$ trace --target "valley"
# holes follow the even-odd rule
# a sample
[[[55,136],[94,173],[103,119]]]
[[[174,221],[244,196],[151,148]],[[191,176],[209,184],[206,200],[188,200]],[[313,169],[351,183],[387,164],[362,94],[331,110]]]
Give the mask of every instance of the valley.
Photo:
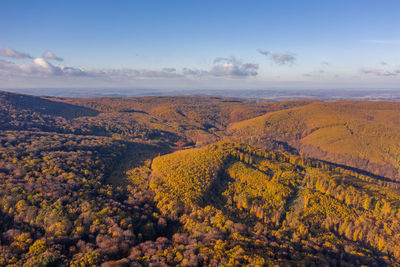
[[[400,102],[391,102],[298,100],[278,102],[255,102],[244,99],[206,96],[164,96],[77,98],[37,97],[0,91],[0,209],[1,215],[0,266],[298,266],[392,266],[400,263],[400,138],[399,134]]]

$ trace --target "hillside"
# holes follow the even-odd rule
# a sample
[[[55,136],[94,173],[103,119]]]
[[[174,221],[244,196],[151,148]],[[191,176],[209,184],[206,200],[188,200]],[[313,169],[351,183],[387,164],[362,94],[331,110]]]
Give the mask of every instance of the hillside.
[[[74,99],[57,99],[71,104],[84,106],[98,111],[103,119],[124,120],[135,121],[150,128],[168,132],[172,134],[177,135],[188,143],[194,143],[200,145],[211,143],[220,139],[223,135],[227,125],[233,122],[240,121],[262,115],[268,112],[275,111],[297,106],[305,105],[312,102],[307,100],[301,101],[293,101],[266,103],[257,104],[238,99],[214,97],[184,96],[149,96],[147,97],[129,97]]]
[[[400,137],[399,133],[400,127],[400,103],[386,102],[366,102],[340,101],[327,103],[317,102],[304,106],[267,114],[248,120],[232,124],[227,132],[242,139],[250,136],[261,143],[266,139],[273,139],[283,141],[296,148],[305,156],[317,158],[361,169],[394,179],[400,179],[400,161]]]
[[[400,183],[396,181],[398,152],[398,104],[387,102],[333,102],[295,101],[264,103],[254,103],[238,99],[196,96],[75,99],[65,98],[45,98],[0,92],[0,266],[282,266],[295,265],[318,266],[386,266],[400,264]]]
[[[165,141],[176,141],[180,138],[174,137],[172,133],[164,133],[158,129],[151,129],[145,125],[135,120],[125,113],[119,114],[105,115],[98,111],[87,107],[63,102],[61,98],[45,98],[5,92],[0,91],[0,130],[20,130],[52,132],[83,135],[106,136],[122,139],[138,139],[142,140],[147,138],[158,139]]]
[[[219,264],[250,265],[265,264],[275,262],[285,265],[296,263],[309,264],[314,261],[317,265],[334,264],[339,257],[343,262],[356,262],[367,265],[384,264],[391,257],[398,258],[400,235],[400,190],[400,185],[392,184],[384,185],[374,178],[353,172],[315,160],[309,160],[284,154],[232,143],[217,143],[204,148],[188,150],[159,157],[153,160],[153,177],[150,186],[156,193],[157,206],[162,213],[178,217],[188,237],[210,258]],[[384,221],[384,225],[375,222]]]
[[[76,105],[69,104],[57,101],[53,101],[43,98],[20,94],[11,93],[0,91],[0,106],[2,110],[24,110],[28,111],[32,113],[38,113],[42,115],[47,115],[66,118],[66,119],[70,119],[83,116],[95,116],[100,113],[92,109]]]

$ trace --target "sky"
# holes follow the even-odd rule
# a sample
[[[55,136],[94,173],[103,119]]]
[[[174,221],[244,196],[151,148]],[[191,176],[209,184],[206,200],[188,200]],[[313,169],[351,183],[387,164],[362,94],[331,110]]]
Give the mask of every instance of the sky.
[[[158,89],[333,89],[400,88],[400,0],[342,0],[328,1],[314,0],[238,1],[232,0],[204,1],[132,1],[91,0],[81,1],[68,1],[15,0],[0,2],[0,89],[15,88],[125,88]]]

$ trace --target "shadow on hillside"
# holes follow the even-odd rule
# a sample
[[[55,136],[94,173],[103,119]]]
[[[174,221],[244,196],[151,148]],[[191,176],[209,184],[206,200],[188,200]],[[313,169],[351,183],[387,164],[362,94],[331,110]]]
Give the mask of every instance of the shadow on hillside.
[[[377,175],[367,171],[353,167],[348,166],[346,165],[334,163],[323,160],[310,158],[310,159],[319,161],[336,168],[337,167],[343,168],[343,169],[351,171],[356,173],[362,175],[368,176],[377,180],[384,182],[392,183],[400,186],[400,181],[397,181],[387,177]]]
[[[13,93],[4,92],[0,92],[0,103],[3,102],[7,103],[12,106],[16,109],[22,109],[47,115],[63,117],[67,119],[71,119],[84,116],[97,116],[100,112],[86,107],[65,103],[54,100],[51,100],[39,97]]]
[[[122,185],[127,184],[127,176],[126,172],[129,170],[142,165],[145,161],[170,152],[173,151],[167,146],[161,146],[146,144],[128,142],[125,151],[122,152],[120,156],[113,161],[113,165],[108,167],[104,174],[104,181],[113,185]]]
[[[387,177],[375,174],[365,170],[350,166],[342,164],[332,162],[316,158],[308,157],[305,159],[318,161],[331,166],[335,168],[338,167],[354,172],[358,174],[368,176],[377,180],[384,182],[393,183],[400,186],[400,181],[395,180]],[[265,148],[273,150],[282,150],[290,154],[296,155],[300,155],[297,149],[287,143],[283,141],[273,140],[269,140],[264,144],[261,146]]]
[[[203,194],[202,199],[200,205],[203,208],[209,205],[221,210],[224,210],[228,199],[227,197],[222,194],[228,189],[229,185],[233,180],[230,176],[224,172],[226,171],[222,171],[218,174],[218,178],[213,181],[205,193]]]
[[[246,211],[237,209],[234,199],[233,201],[233,196],[224,195],[223,193],[227,191],[230,185],[234,180],[224,170],[229,168],[227,167],[235,161],[231,160],[225,164],[225,168],[218,174],[218,178],[214,180],[202,197],[200,205],[203,208],[207,206],[212,206],[222,211],[223,215],[227,218],[235,223],[243,223],[253,227],[258,220],[255,216]]]

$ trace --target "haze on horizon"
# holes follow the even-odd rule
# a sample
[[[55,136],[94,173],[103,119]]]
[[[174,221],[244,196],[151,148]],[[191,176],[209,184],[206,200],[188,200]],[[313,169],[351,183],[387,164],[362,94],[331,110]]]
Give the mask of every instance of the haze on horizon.
[[[1,6],[0,26],[0,89],[15,88],[65,88],[69,87],[90,88],[213,89],[323,88],[397,88],[400,81],[400,18],[398,14],[400,3],[394,0],[384,1],[335,1],[325,2],[313,0],[301,1],[160,1],[16,1],[4,1]]]

